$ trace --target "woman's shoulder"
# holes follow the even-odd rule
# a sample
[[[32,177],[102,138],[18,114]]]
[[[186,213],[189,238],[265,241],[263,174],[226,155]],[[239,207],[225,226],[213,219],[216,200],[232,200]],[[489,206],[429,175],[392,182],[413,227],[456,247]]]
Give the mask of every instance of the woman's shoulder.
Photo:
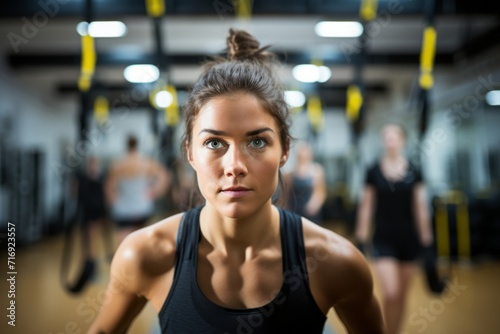
[[[126,277],[131,289],[132,290],[139,293],[144,291],[144,286],[148,284],[149,280],[159,276],[172,269],[175,263],[176,241],[177,232],[184,213],[180,213],[169,217],[151,225],[138,230],[128,235],[119,246],[112,261],[112,269],[115,273]]]
[[[319,289],[335,300],[340,300],[352,294],[358,289],[370,288],[372,283],[370,270],[367,262],[363,256],[350,240],[326,228],[317,225],[303,218],[304,241],[305,245],[309,275],[316,282],[321,285]]]
[[[366,261],[364,257],[350,240],[343,236],[327,228],[322,227],[304,218],[303,219],[304,243],[308,262],[315,263],[318,265],[317,273],[327,280],[334,279],[335,281],[345,279],[349,279],[361,272],[366,270]]]
[[[333,262],[342,257],[348,260],[352,257],[355,258],[357,251],[354,245],[345,237],[327,228],[318,225],[305,218],[302,218],[305,249],[306,247],[306,252],[319,254],[320,251],[332,258]]]

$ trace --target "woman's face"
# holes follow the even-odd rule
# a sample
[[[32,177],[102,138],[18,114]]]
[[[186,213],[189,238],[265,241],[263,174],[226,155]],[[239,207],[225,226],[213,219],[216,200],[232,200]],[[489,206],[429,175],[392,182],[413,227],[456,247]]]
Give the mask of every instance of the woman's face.
[[[382,131],[382,137],[384,146],[387,151],[397,152],[401,151],[404,147],[405,143],[405,136],[402,130],[399,126],[390,124],[385,126]]]
[[[193,125],[191,146],[187,148],[189,162],[197,173],[198,185],[203,196],[212,207],[225,216],[233,218],[242,218],[247,217],[269,202],[277,186],[279,169],[286,161],[288,157],[288,152],[283,152],[280,140],[279,131],[274,118],[267,112],[263,108],[259,102],[253,95],[242,93],[228,96],[218,96],[208,101],[200,111]]]

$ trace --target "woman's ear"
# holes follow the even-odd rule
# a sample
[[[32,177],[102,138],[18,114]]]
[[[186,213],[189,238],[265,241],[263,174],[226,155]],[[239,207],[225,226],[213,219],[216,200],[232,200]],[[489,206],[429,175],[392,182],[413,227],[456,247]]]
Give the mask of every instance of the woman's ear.
[[[286,146],[285,144],[285,149],[281,158],[280,163],[280,167],[282,167],[287,161],[289,157],[290,149],[290,139],[287,139]]]
[[[289,155],[288,157],[288,153],[286,154],[284,154],[281,159],[280,162],[280,167],[281,167],[287,162]]]
[[[185,144],[185,148],[186,156],[187,160],[194,170],[196,171],[196,170],[193,158],[192,159],[192,154],[190,145],[188,141],[186,141]]]

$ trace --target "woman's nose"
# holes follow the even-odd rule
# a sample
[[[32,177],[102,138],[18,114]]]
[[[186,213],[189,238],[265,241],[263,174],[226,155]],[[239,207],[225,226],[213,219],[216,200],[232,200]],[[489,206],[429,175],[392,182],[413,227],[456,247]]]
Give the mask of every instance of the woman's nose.
[[[248,172],[245,159],[245,153],[239,148],[234,145],[228,149],[225,155],[224,160],[224,172],[226,176],[230,176],[235,177],[239,176],[244,175]]]

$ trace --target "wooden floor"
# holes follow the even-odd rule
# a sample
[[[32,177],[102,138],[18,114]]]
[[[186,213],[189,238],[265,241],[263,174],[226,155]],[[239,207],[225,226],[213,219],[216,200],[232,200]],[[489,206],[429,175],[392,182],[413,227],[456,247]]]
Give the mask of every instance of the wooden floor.
[[[84,334],[98,312],[109,276],[109,264],[103,255],[100,259],[97,276],[80,295],[71,295],[62,289],[59,277],[63,239],[59,236],[50,238],[30,246],[17,250],[16,259],[17,274],[16,279],[16,327],[7,326],[7,314],[6,253],[0,256],[2,267],[0,306],[2,313],[0,327],[0,333],[41,334]],[[460,334],[491,334],[500,333],[500,262],[485,261],[471,265],[454,266],[452,286],[444,296],[436,296],[429,293],[426,288],[420,271],[412,284],[409,301],[406,312],[402,334],[445,334],[449,333]],[[158,333],[157,315],[152,307],[148,305],[136,320],[128,333],[135,334],[147,334]],[[329,315],[326,333],[346,333],[333,311]],[[379,296],[378,282],[376,280],[376,292]]]

